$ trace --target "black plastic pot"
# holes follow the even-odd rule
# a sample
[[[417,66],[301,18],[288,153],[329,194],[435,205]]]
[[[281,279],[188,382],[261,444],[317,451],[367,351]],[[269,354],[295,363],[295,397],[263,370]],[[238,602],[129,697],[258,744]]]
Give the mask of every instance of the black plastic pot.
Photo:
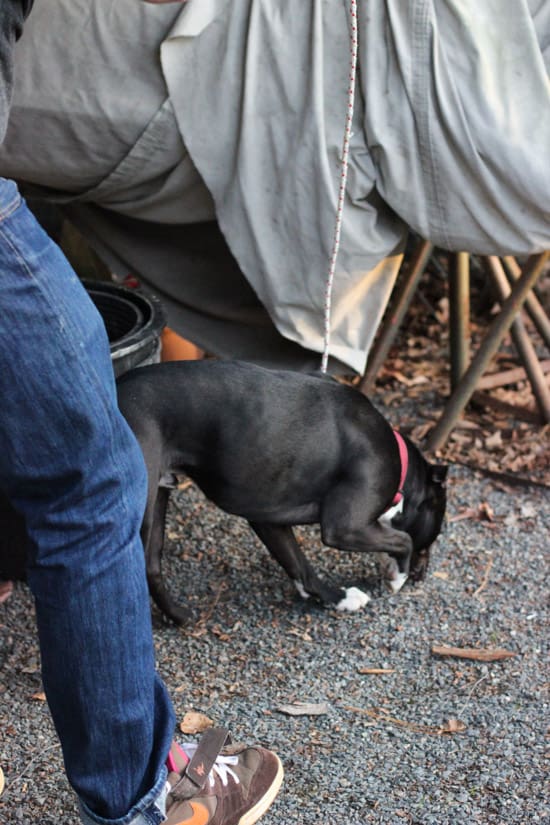
[[[160,360],[160,335],[166,323],[165,312],[159,300],[152,296],[108,282],[84,280],[84,286],[103,319],[109,340],[114,373],[118,377],[133,367],[156,363]]]

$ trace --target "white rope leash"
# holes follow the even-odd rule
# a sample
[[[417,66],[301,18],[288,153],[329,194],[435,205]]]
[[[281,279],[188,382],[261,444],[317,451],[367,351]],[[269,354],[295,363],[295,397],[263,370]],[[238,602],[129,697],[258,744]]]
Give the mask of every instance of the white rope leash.
[[[326,373],[328,364],[330,339],[332,293],[337,258],[339,249],[349,160],[349,150],[355,98],[358,38],[357,0],[350,0],[350,58],[348,102],[341,161],[341,173],[336,215],[333,244],[326,286],[325,301],[324,330],[324,346],[321,367],[321,372]]]

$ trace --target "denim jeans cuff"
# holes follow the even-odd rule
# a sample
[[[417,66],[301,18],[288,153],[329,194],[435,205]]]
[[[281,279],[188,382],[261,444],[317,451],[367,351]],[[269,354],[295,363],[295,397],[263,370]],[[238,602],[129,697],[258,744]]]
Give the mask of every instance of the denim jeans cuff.
[[[163,767],[155,785],[124,817],[115,819],[106,819],[96,815],[87,807],[83,801],[79,799],[81,822],[85,825],[160,825],[165,819],[167,789],[166,785],[167,775],[167,769]]]

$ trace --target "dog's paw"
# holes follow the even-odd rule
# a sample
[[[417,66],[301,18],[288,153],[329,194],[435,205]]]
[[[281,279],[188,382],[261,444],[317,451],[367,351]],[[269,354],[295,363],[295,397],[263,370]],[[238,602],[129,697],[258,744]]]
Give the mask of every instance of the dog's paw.
[[[408,578],[407,574],[400,572],[397,563],[395,559],[383,553],[381,564],[381,571],[386,582],[392,593],[396,593],[401,590]]]
[[[401,590],[408,578],[407,574],[398,572],[392,578],[387,581],[388,585],[392,592],[393,593],[397,593]]]
[[[335,606],[336,609],[343,612],[353,612],[358,610],[365,606],[370,600],[369,596],[358,588],[354,587],[344,589],[345,595]]]
[[[301,581],[297,580],[293,580],[295,586],[298,592],[302,599],[306,600],[310,598],[310,594],[306,591]]]

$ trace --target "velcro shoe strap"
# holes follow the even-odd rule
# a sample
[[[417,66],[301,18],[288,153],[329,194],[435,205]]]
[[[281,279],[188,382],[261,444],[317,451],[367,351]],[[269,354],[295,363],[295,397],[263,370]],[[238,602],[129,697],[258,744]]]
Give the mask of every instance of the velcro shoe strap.
[[[187,799],[193,797],[203,787],[214,764],[229,737],[229,732],[226,728],[214,727],[206,730],[198,744],[197,748],[182,777],[171,790],[171,794],[178,799]]]

